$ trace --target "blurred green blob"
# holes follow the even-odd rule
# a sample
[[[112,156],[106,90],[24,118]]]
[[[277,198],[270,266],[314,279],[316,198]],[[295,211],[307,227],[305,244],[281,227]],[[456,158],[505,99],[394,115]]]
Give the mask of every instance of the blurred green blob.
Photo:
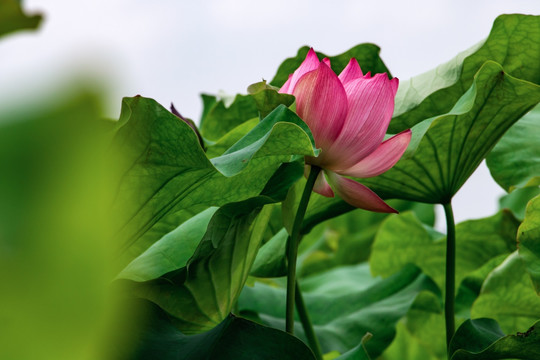
[[[461,326],[458,329],[450,344],[450,348],[451,360],[476,360],[517,359],[538,359],[540,355],[540,334],[538,330],[538,321],[526,331],[506,336],[495,320],[487,318],[482,318],[478,319],[469,319]]]
[[[408,330],[404,321],[401,321],[396,325],[397,333],[395,338],[391,345],[386,350],[378,359],[381,360],[414,360],[418,359],[431,360],[438,360],[440,359],[423,346]]]
[[[0,37],[4,35],[15,31],[36,29],[40,24],[42,19],[42,15],[28,15],[24,13],[21,7],[21,1],[15,0],[0,0]]]
[[[105,171],[103,154],[115,123],[99,120],[100,106],[96,97],[76,87],[49,99],[51,105],[43,106],[29,104],[26,108],[0,114],[0,216],[0,324],[0,359],[87,359],[100,358],[96,353],[99,338],[103,333],[109,307],[107,288],[110,279],[107,243],[107,219],[104,211],[110,192]]]

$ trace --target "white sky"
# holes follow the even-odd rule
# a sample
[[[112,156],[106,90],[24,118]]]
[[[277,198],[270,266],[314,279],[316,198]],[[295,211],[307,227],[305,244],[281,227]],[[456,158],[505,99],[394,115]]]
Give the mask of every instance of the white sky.
[[[230,93],[245,92],[246,87],[262,78],[271,79],[284,58],[295,55],[300,46],[309,45],[330,55],[336,55],[359,43],[372,42],[382,47],[381,56],[393,74],[403,80],[428,70],[448,60],[486,37],[496,16],[503,13],[540,14],[540,0],[447,0],[371,1],[337,0],[333,2],[317,0],[275,0],[271,1],[231,0],[186,1],[182,0],[106,0],[80,1],[54,0],[28,0],[23,2],[27,10],[43,12],[46,18],[39,32],[15,34],[0,40],[0,108],[15,103],[31,103],[33,99],[40,99],[70,78],[83,73],[106,88],[107,105],[106,116],[118,118],[121,98],[138,94],[155,99],[166,107],[172,101],[184,116],[198,120],[201,109],[199,92],[216,93],[220,90]],[[494,214],[497,198],[503,191],[490,179],[488,170],[483,165],[453,199],[457,221]],[[441,221],[437,227],[444,229]]]

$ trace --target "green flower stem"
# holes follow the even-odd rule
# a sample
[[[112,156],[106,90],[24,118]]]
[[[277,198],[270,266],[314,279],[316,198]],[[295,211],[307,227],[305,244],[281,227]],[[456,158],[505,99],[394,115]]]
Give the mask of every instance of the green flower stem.
[[[309,315],[305,306],[304,300],[297,282],[296,281],[295,292],[295,302],[298,314],[302,324],[308,343],[314,354],[317,360],[323,360],[320,344],[317,338],[312,325]]]
[[[300,201],[294,221],[291,235],[288,242],[287,249],[288,266],[287,283],[286,314],[286,331],[291,334],[294,334],[294,313],[296,264],[298,248],[298,240],[302,224],[306,211],[315,181],[321,170],[322,169],[316,166],[312,166]]]
[[[445,292],[445,313],[446,335],[447,349],[449,349],[449,345],[455,331],[455,316],[454,312],[455,292],[455,274],[456,252],[455,227],[454,217],[452,207],[450,202],[443,205],[445,210],[447,229],[446,269]]]

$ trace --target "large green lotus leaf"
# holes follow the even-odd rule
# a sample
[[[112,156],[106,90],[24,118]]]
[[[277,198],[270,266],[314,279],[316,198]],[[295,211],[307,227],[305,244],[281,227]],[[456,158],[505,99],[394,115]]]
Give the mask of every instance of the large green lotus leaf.
[[[200,123],[201,133],[210,145],[241,124],[253,118],[260,119],[264,118],[278,106],[281,105],[290,106],[294,101],[294,96],[286,94],[279,94],[276,89],[256,87],[253,93],[246,95],[239,94],[232,98],[225,97],[219,100],[215,97],[208,95],[203,95],[203,102],[204,106],[203,115]]]
[[[172,231],[189,218],[211,206],[220,206],[230,202],[239,201],[259,195],[266,183],[283,162],[288,162],[297,149],[299,155],[315,154],[312,138],[307,127],[294,113],[283,106],[279,107],[242,138],[223,155],[209,160],[199,144],[196,134],[189,126],[151,99],[137,97],[124,99],[119,128],[113,141],[111,153],[120,155],[124,163],[114,165],[119,175],[118,193],[113,210],[118,221],[118,231],[116,237],[119,243],[119,267],[123,267],[166,234]]]
[[[531,360],[540,358],[540,340],[539,323],[537,322],[528,330],[524,332],[518,332],[514,335],[505,335],[495,320],[487,318],[476,319],[468,320],[458,328],[450,344],[450,348],[451,360],[485,360],[508,359],[527,359]]]
[[[0,256],[0,359],[40,359],[47,360],[100,358],[93,353],[104,333],[104,320],[110,320],[110,315],[119,316],[121,312],[109,307],[108,292],[110,279],[107,219],[102,216],[104,207],[103,200],[110,197],[111,188],[106,179],[107,172],[104,168],[104,155],[113,125],[100,119],[101,102],[99,97],[82,91],[78,86],[69,87],[69,93],[55,91],[43,102],[30,99],[24,105],[19,104],[0,110]]]
[[[342,268],[330,270],[328,274],[318,276],[321,281],[337,284],[315,286],[311,282],[305,290],[302,282],[310,282],[310,277],[300,279],[300,288],[302,289],[306,306],[322,348],[323,353],[334,351],[344,353],[357,346],[368,331],[374,337],[364,345],[371,356],[376,357],[390,344],[395,334],[395,323],[406,314],[416,295],[423,290],[436,291],[435,285],[415,267],[407,267],[395,275],[383,280],[379,279],[373,280],[364,264]],[[257,318],[265,324],[282,330],[285,325],[285,286],[279,280],[271,284],[255,283],[253,287],[245,287],[238,301],[238,308],[243,315],[256,314]],[[295,319],[295,334],[305,341],[305,338],[300,321]]]
[[[414,264],[420,268],[437,283],[440,289],[444,289],[446,242],[444,236],[435,232],[418,221],[412,213],[404,213],[400,215],[390,216],[384,221],[377,234],[372,250],[370,261],[372,271],[374,275],[388,276],[396,272],[408,263]],[[461,280],[468,274],[479,268],[493,258],[503,254],[510,254],[515,248],[515,235],[519,224],[509,212],[502,211],[491,217],[483,219],[466,221],[457,225],[456,230],[456,284],[460,284]]]
[[[183,332],[187,334],[206,331],[216,326],[225,319],[235,303],[245,282],[260,245],[269,219],[270,209],[262,206],[276,201],[264,195],[240,202],[227,204],[214,213],[208,225],[206,232],[191,257],[183,265],[178,262],[186,257],[178,256],[174,261],[178,265],[176,269],[158,278],[143,282],[121,281],[128,291],[138,297],[147,299],[157,304],[170,315],[174,324]],[[126,278],[132,280],[139,280],[140,276],[136,278],[129,272],[125,272]],[[155,267],[162,268],[162,264],[154,264]],[[178,239],[179,247],[184,239]]]
[[[525,264],[534,286],[537,293],[540,294],[540,194],[530,201],[527,207],[525,219],[519,228],[518,233],[519,253]]]
[[[36,29],[39,25],[42,19],[42,15],[29,15],[25,14],[21,7],[21,1],[17,0],[2,0],[0,3],[0,37],[4,35],[15,31]]]
[[[471,314],[472,318],[484,317],[494,318],[498,322],[505,333],[511,333],[528,328],[530,324],[540,318],[540,298],[534,290],[524,262],[518,255],[517,251],[512,254],[486,278],[480,293],[471,310]]]
[[[510,128],[487,157],[486,162],[491,173],[496,182],[507,191],[512,191],[515,187],[532,186],[540,186],[540,146],[538,136],[540,132],[540,106],[537,106]]]
[[[141,255],[135,259],[118,275],[116,279],[125,279],[137,282],[147,282],[141,286],[134,285],[136,293],[143,293],[142,297],[147,297],[182,319],[186,318],[185,313],[189,308],[174,309],[175,302],[185,303],[190,301],[204,314],[203,319],[207,321],[206,315],[215,313],[217,307],[219,311],[218,317],[229,311],[238,292],[241,288],[250,269],[265,232],[270,223],[269,218],[274,208],[266,206],[262,220],[255,222],[254,218],[262,206],[284,200],[289,185],[303,175],[303,166],[296,163],[282,164],[266,185],[260,196],[243,202],[228,204],[220,209],[212,207],[189,219],[155,243]],[[186,301],[186,293],[175,291],[174,287],[186,287],[191,293]],[[207,292],[213,292],[211,298],[218,304],[206,304]],[[182,321],[176,321],[183,330],[192,331],[198,330],[186,326]],[[164,279],[169,282],[165,287],[159,288]],[[214,289],[204,288],[209,284],[213,284]],[[201,264],[212,263],[206,268]],[[212,280],[220,281],[216,286]]]
[[[138,307],[140,312],[145,315],[129,338],[115,344],[113,358],[121,360],[125,359],[136,360],[156,359],[165,360],[188,360],[197,359],[204,360],[219,359],[228,360],[279,359],[302,360],[315,360],[314,356],[309,348],[297,338],[279,330],[264,326],[230,314],[217,326],[204,333],[193,335],[187,335],[178,330],[170,321],[167,315],[157,307],[147,302],[141,302]]]
[[[507,74],[540,85],[540,64],[537,57],[540,52],[540,17],[514,14],[498,16],[488,37],[485,41],[460,54],[450,61],[424,74],[415,77],[407,81],[401,82],[396,97],[396,106],[394,116],[389,128],[389,132],[396,133],[411,127],[425,119],[446,113],[452,109],[454,105],[473,83],[473,77],[486,61],[490,60],[501,64]]]
[[[540,101],[540,86],[510,76],[495,62],[486,62],[475,76],[473,84],[466,93],[462,96],[449,113],[425,120],[414,126],[411,143],[404,156],[393,168],[379,176],[360,180],[384,198],[400,198],[430,203],[447,203],[460,188],[506,131],[511,126],[529,110]]]
[[[390,73],[379,56],[380,48],[374,44],[367,43],[356,46],[341,54],[334,56],[328,56],[317,51],[317,55],[320,60],[326,57],[330,59],[332,69],[338,74],[342,71],[349,62],[352,57],[356,58],[364,73],[370,72],[375,73]],[[307,46],[303,46],[298,51],[296,56],[285,60],[279,67],[277,72],[270,84],[280,88],[287,80],[289,75],[293,73],[298,68],[305,58],[310,48]]]
[[[146,281],[157,278],[162,275],[185,267],[199,244],[205,233],[211,219],[217,210],[217,207],[211,207],[187,220],[172,231],[164,236],[147,249],[144,253],[132,261],[116,278],[129,279],[135,281]],[[303,166],[296,162],[282,164],[266,185],[261,194],[269,198],[268,202],[278,202],[285,198],[286,193],[291,183],[295,182],[303,173]],[[270,227],[271,221],[267,225]]]

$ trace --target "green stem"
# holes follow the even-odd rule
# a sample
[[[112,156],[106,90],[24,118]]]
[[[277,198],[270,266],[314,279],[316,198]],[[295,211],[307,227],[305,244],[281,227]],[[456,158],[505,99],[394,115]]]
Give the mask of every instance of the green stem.
[[[286,314],[286,331],[291,334],[294,334],[294,312],[295,290],[296,263],[298,247],[298,239],[307,207],[315,181],[321,170],[319,167],[311,166],[311,170],[302,195],[294,221],[291,235],[288,242],[287,249],[288,266],[287,283]]]
[[[455,332],[455,316],[454,312],[455,290],[455,272],[456,254],[455,225],[452,207],[450,202],[443,205],[445,210],[447,229],[446,269],[445,292],[445,313],[446,335],[447,349],[449,349],[450,342]]]
[[[295,292],[295,301],[297,309],[298,314],[302,324],[308,343],[314,354],[317,360],[322,360],[323,357],[320,345],[313,328],[309,315],[305,306],[304,300],[297,282],[296,281]]]

